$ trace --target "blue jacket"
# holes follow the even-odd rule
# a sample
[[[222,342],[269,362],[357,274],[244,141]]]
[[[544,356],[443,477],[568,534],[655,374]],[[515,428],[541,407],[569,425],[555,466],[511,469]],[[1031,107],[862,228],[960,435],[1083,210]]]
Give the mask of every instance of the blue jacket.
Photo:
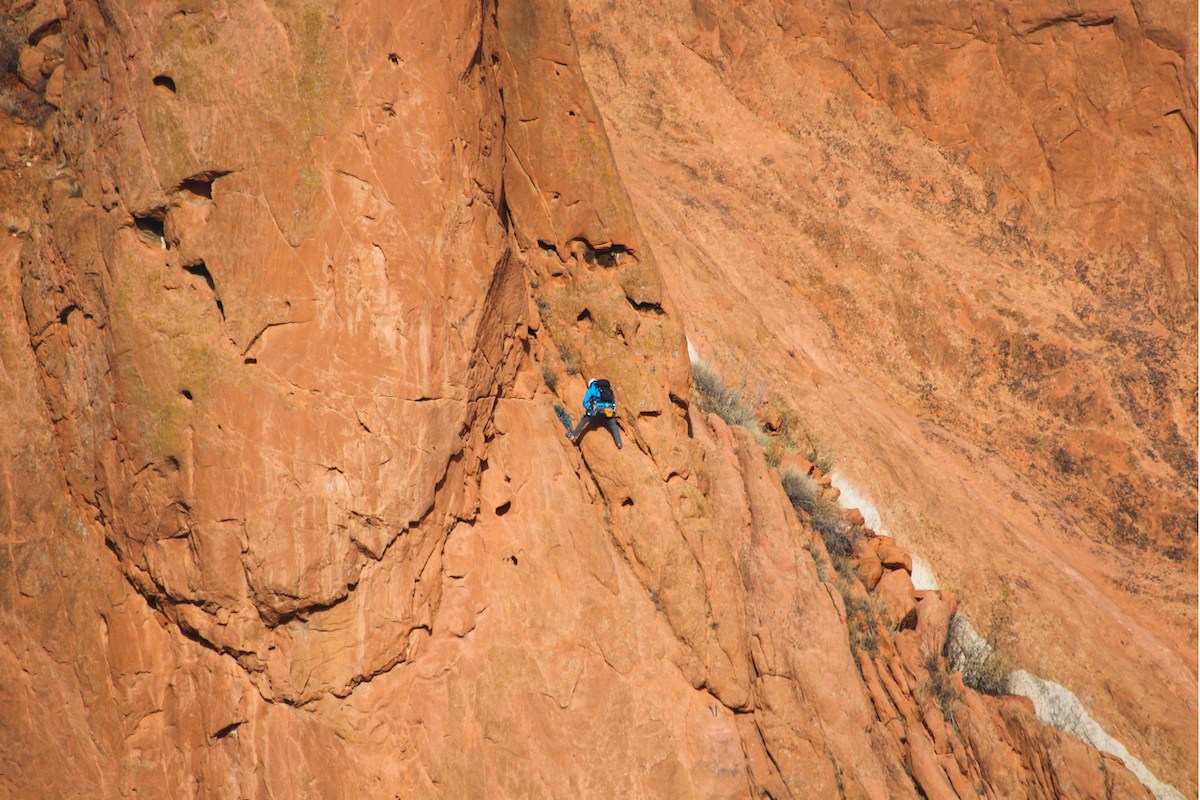
[[[599,401],[599,392],[593,384],[589,384],[588,388],[583,398],[582,404],[585,410],[590,414],[592,410],[591,405]]]
[[[593,405],[598,405],[600,402],[600,393],[593,383],[589,383],[588,388],[583,398],[582,404],[586,412],[590,414],[594,412]]]

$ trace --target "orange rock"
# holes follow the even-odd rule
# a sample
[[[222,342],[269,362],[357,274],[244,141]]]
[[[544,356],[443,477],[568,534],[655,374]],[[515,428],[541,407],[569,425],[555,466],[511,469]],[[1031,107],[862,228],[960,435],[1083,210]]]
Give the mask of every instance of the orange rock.
[[[952,736],[948,725],[941,709],[936,703],[925,703],[922,709],[922,723],[932,742],[936,755],[948,755],[951,751],[951,742]],[[957,771],[956,765],[952,771]]]
[[[948,778],[957,797],[962,798],[977,796],[977,783],[964,773],[953,756],[939,754],[936,758],[938,763]]]
[[[768,430],[774,432],[779,430],[782,422],[782,417],[778,408],[773,406],[765,406],[756,413],[756,418],[763,427]]]
[[[906,691],[916,697],[917,689],[927,682],[928,671],[927,666],[928,653],[923,650],[919,636],[912,627],[905,627],[895,632],[892,639],[895,651],[888,665]]]
[[[939,763],[933,747],[925,733],[919,729],[909,729],[909,767],[916,782],[925,796],[933,800],[957,800],[959,796]]]
[[[865,525],[865,520],[860,510],[856,508],[843,509],[843,519],[852,527],[861,527]]]
[[[873,661],[864,653],[859,656],[860,667],[878,719],[886,725],[897,718],[895,706],[883,686],[879,678],[878,672]]]
[[[802,456],[793,454],[781,456],[779,463],[779,468],[780,472],[787,470],[793,471],[802,475],[809,475],[814,468],[812,464]]]
[[[57,109],[61,106],[64,87],[64,82],[65,70],[63,65],[58,65],[47,80],[44,96],[46,103]]]
[[[939,523],[910,527],[974,570],[981,554],[1053,595],[1061,565],[1010,564],[1018,536],[1056,515],[1024,512],[1004,464],[1046,465],[1087,489],[1086,470],[1130,483],[1119,531],[1163,536],[1195,503],[1171,482],[1187,468],[1175,439],[1195,414],[1162,396],[1188,381],[1192,244],[1171,223],[1140,231],[1119,197],[1089,195],[1093,131],[1128,130],[1075,115],[1080,131],[1034,148],[1026,115],[992,136],[958,90],[929,94],[909,59],[970,59],[989,113],[1013,97],[980,80],[999,46],[1014,74],[1070,83],[1096,53],[1132,74],[1107,81],[1154,90],[1172,69],[1173,25],[1154,25],[1153,71],[1141,74],[1142,24],[1122,10],[1118,25],[1042,25],[1036,7],[1007,18],[909,17],[903,9],[739,13],[736,3],[595,5],[587,0],[478,4],[413,0],[399,20],[385,3],[226,3],[220,14],[182,14],[167,0],[28,1],[15,21],[19,76],[9,75],[0,132],[7,231],[0,244],[0,476],[5,566],[0,571],[4,787],[15,796],[168,797],[201,785],[212,796],[876,797],[940,796],[964,763],[991,796],[1136,794],[1127,770],[1036,722],[1026,704],[963,696],[961,742],[931,706],[923,632],[874,626],[867,586],[850,579],[853,632],[844,625],[842,595],[751,433],[696,408],[679,308],[710,352],[745,353],[826,426],[903,514]],[[1192,94],[1129,93],[1147,108],[1135,129],[1154,191],[1188,197]],[[586,377],[613,378],[628,446],[618,452],[604,430],[566,444],[551,395],[577,409]],[[1059,256],[1083,245],[1046,239],[1057,214],[1106,215],[1126,247],[1118,267]],[[888,620],[916,601],[902,564],[881,579],[880,542],[860,548]],[[1147,393],[1104,391],[1145,384],[1105,351],[1108,316],[1156,377]],[[1017,97],[1050,132],[1070,85]],[[1054,628],[1100,649],[1138,628],[1089,624]],[[1000,289],[1015,252],[1022,257],[1021,313]],[[1163,747],[1186,752],[1193,734],[1167,714]],[[1166,626],[1131,640],[1137,656],[1172,642]],[[1053,479],[1033,476],[1030,505],[1053,509]],[[1173,716],[1194,693],[1163,670]],[[1102,677],[1130,709],[1139,697],[1115,669]],[[676,283],[659,270],[655,248],[677,269],[708,273]],[[1028,435],[1066,417],[1061,447]],[[1125,337],[1121,307],[1156,310]],[[1144,511],[1149,497],[1166,498],[1161,521]],[[1022,59],[1049,52],[1054,72]],[[1062,320],[1062,280],[1075,301]]]
[[[868,590],[874,590],[883,574],[883,567],[878,557],[870,546],[866,544],[865,540],[860,539],[853,544],[851,563],[861,580]]]
[[[902,570],[910,574],[912,570],[912,559],[910,555],[892,542],[888,540],[881,542],[878,548],[879,557],[884,567],[890,570]],[[888,537],[878,537],[879,540],[884,540]]]
[[[868,553],[859,558],[852,559],[852,564],[860,579],[868,589],[874,591],[883,574],[882,566],[877,557]]]
[[[906,571],[894,570],[885,573],[879,581],[874,592],[881,602],[884,610],[884,615],[890,625],[896,629],[915,621],[916,606],[912,582]]]
[[[707,352],[744,354],[770,381],[770,392],[793,398],[808,430],[837,432],[839,454],[915,553],[937,553],[944,578],[986,609],[1012,588],[995,575],[1021,576],[1038,591],[1017,593],[1014,625],[1020,651],[1095,700],[1101,717],[1126,720],[1135,753],[1189,796],[1197,794],[1197,725],[1176,703],[1195,708],[1196,536],[1174,537],[1195,518],[1196,45],[1195,8],[1190,2],[1079,4],[1066,16],[1055,4],[957,5],[931,17],[920,3],[890,3],[884,12],[841,3],[835,16],[807,3],[775,4],[778,14],[748,15],[726,0],[662,10],[661,23],[642,33],[622,4],[570,0],[584,67],[613,142],[622,177],[642,209],[646,237],[662,253],[664,278],[685,316],[694,345]],[[879,162],[880,125],[897,125],[886,163]],[[790,187],[788,194],[760,203],[765,179]],[[819,137],[762,137],[761,131],[819,130]],[[685,40],[688,63],[670,58],[666,41]],[[961,253],[972,254],[964,271],[942,267]],[[1011,247],[1028,247],[1015,274]],[[799,88],[776,69],[806,75]],[[1062,320],[1064,292],[1078,300]],[[1155,689],[1143,678],[1147,669],[1164,681]],[[1141,355],[1130,355],[1129,341],[1146,342]],[[1005,121],[994,119],[998,106],[1015,110]],[[1080,582],[1060,580],[1066,568],[1082,575]],[[1152,583],[1162,591],[1115,590]],[[1024,544],[1033,540],[1049,548],[1034,554]]]
[[[919,599],[916,607],[917,619],[916,629],[929,653],[940,655],[944,650],[949,625],[953,612],[938,593],[929,592]]]
[[[946,606],[949,611],[951,616],[958,611],[958,598],[954,592],[943,590],[939,590],[939,596],[941,600]]]

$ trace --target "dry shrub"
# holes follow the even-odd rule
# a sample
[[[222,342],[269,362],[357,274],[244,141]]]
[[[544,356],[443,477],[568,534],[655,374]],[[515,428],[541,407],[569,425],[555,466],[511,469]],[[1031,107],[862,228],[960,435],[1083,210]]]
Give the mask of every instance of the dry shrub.
[[[558,376],[548,365],[543,364],[541,367],[541,371],[544,383],[549,388],[551,392],[557,392]]]
[[[0,23],[0,75],[6,75],[15,74],[18,69],[21,43],[10,25]]]
[[[938,704],[944,718],[952,724],[955,720],[955,713],[959,696],[948,671],[945,667],[941,658],[935,652],[925,652],[923,662],[929,674],[929,689],[933,697]]]
[[[830,472],[835,462],[834,453],[823,443],[809,440],[809,444],[806,454],[808,460],[824,473]]]
[[[824,493],[811,477],[792,469],[785,469],[780,476],[783,488],[795,508],[805,511],[809,516],[811,524],[821,535],[831,556],[839,555],[846,558],[850,555],[851,542],[841,531],[841,509],[837,502]]]
[[[873,656],[878,655],[878,634],[873,607],[868,600],[850,600],[847,590],[843,589],[842,594],[846,606],[847,622],[850,644],[852,652],[864,651]],[[845,582],[840,582],[839,589],[845,588]]]
[[[563,366],[564,371],[569,375],[574,376],[578,375],[580,371],[580,367],[576,355],[571,350],[564,346],[560,348],[560,356]]]
[[[965,617],[956,613],[950,623],[946,646],[946,656],[951,668],[962,673],[965,684],[982,693],[990,695],[1008,694],[1011,669],[1010,660],[1004,652],[991,644],[977,633]]]
[[[715,413],[728,424],[742,426],[751,431],[760,443],[764,443],[766,438],[745,395],[744,386],[741,390],[732,388],[725,383],[716,371],[704,364],[693,362],[693,388],[697,404],[706,412]]]

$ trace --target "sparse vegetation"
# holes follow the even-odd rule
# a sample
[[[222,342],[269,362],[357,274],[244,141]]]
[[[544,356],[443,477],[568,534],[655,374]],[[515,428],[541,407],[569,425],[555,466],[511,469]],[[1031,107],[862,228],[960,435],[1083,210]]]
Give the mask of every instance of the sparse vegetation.
[[[0,25],[0,113],[16,118],[26,124],[40,126],[53,110],[40,92],[33,91],[23,84],[18,76],[19,58],[23,41],[15,32],[10,24]]]
[[[577,359],[574,353],[564,346],[560,348],[560,357],[563,364],[564,371],[569,375],[574,376],[578,375],[580,371],[580,367]]]
[[[730,425],[738,425],[749,429],[762,444],[766,438],[744,393],[744,385],[741,391],[728,386],[712,368],[700,363],[693,363],[693,387],[697,404],[706,412],[715,413]]]
[[[548,365],[544,364],[541,367],[541,372],[545,385],[553,392],[557,392],[558,376]]]
[[[853,600],[849,598],[847,584],[843,580],[838,582],[846,605],[847,621],[852,652],[864,651],[874,657],[878,652],[878,640],[874,609],[869,599],[863,599]]]
[[[834,453],[823,443],[809,439],[806,454],[808,460],[824,473],[828,473],[832,468],[835,462]]]
[[[981,637],[961,614],[955,614],[950,623],[946,646],[946,656],[951,668],[962,673],[965,684],[982,693],[992,695],[1008,694],[1011,669],[1010,662],[1005,652]]]
[[[765,450],[765,455],[768,465],[777,469],[785,452],[778,442],[776,438],[771,437],[770,441]]]
[[[876,612],[869,595],[854,589],[858,577],[850,560],[853,550],[852,533],[843,521],[841,506],[811,477],[791,467],[780,470],[781,484],[793,507],[805,513],[810,524],[820,535],[823,545],[814,540],[808,548],[821,581],[832,581],[842,597],[846,615],[850,646],[853,653],[865,652],[874,657],[879,651]],[[825,473],[833,466],[832,452],[802,431],[798,412],[777,400],[767,411],[766,419],[772,420],[770,432],[764,429],[753,410],[760,404],[751,400],[744,380],[739,388],[729,386],[714,369],[701,363],[693,362],[693,400],[701,410],[719,415],[727,424],[743,426],[753,432],[771,466],[778,467],[784,456],[800,452],[799,439],[807,440],[808,459]]]
[[[1007,694],[1009,690],[1009,681],[1011,670],[1007,656],[993,648],[987,654],[981,663],[977,664],[975,669],[964,673],[964,681],[970,686],[983,693],[996,696]]]
[[[820,546],[814,541],[808,548],[810,556],[813,560],[820,580],[826,583],[830,578],[829,564]]]
[[[838,555],[847,558],[850,554],[850,542],[841,532],[841,511],[837,502],[824,493],[811,477],[790,469],[785,469],[781,475],[782,486],[793,506],[806,512],[809,516],[811,524],[821,535],[831,556]]]
[[[800,426],[800,420],[798,412],[793,408],[781,400],[777,399],[771,403],[771,408],[777,413],[779,421],[777,434],[783,445],[793,452],[798,451],[797,436]]]
[[[924,664],[930,676],[929,689],[933,697],[937,702],[944,718],[951,723],[955,723],[955,711],[959,696],[948,671],[937,653],[927,651],[924,655]]]
[[[765,447],[768,464],[773,467],[778,467],[784,456],[800,453],[798,438],[801,434],[800,418],[798,412],[784,401],[775,398],[768,406],[768,418],[776,421],[774,427],[768,422],[769,443]]]
[[[857,594],[852,590],[858,577],[848,557],[848,547],[845,555],[839,550],[829,550],[827,545],[826,552],[834,570],[833,583],[842,597],[845,610],[851,652],[856,654],[863,651],[873,657],[878,654],[878,628],[876,622],[876,612],[869,594]],[[846,542],[846,538],[836,532],[828,536],[822,535],[825,541]],[[824,563],[824,558],[817,561],[819,575],[829,576],[829,570]],[[814,541],[813,549],[820,550]]]
[[[9,25],[0,27],[0,75],[8,75],[17,73],[19,61],[20,43]]]
[[[809,552],[814,561],[820,579],[827,582],[831,580],[841,595],[845,609],[851,650],[855,653],[864,651],[873,656],[878,653],[878,630],[875,611],[869,595],[855,594],[852,588],[858,577],[850,560],[853,544],[840,523],[840,510],[836,502],[824,495],[810,477],[786,469],[780,479],[795,508],[808,512],[813,527],[821,534],[824,548],[814,540],[809,547]]]
[[[653,588],[650,591],[650,598],[656,610],[660,613],[665,614],[665,608],[663,604],[658,590]]]

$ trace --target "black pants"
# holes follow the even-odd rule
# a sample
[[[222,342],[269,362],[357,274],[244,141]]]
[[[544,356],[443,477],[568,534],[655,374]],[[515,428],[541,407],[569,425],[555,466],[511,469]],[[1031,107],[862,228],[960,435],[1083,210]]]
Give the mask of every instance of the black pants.
[[[592,422],[596,420],[605,420],[619,450],[622,446],[622,442],[616,417],[605,417],[601,411],[600,413],[585,413],[572,433],[570,437],[573,442],[577,443],[585,428]]]

